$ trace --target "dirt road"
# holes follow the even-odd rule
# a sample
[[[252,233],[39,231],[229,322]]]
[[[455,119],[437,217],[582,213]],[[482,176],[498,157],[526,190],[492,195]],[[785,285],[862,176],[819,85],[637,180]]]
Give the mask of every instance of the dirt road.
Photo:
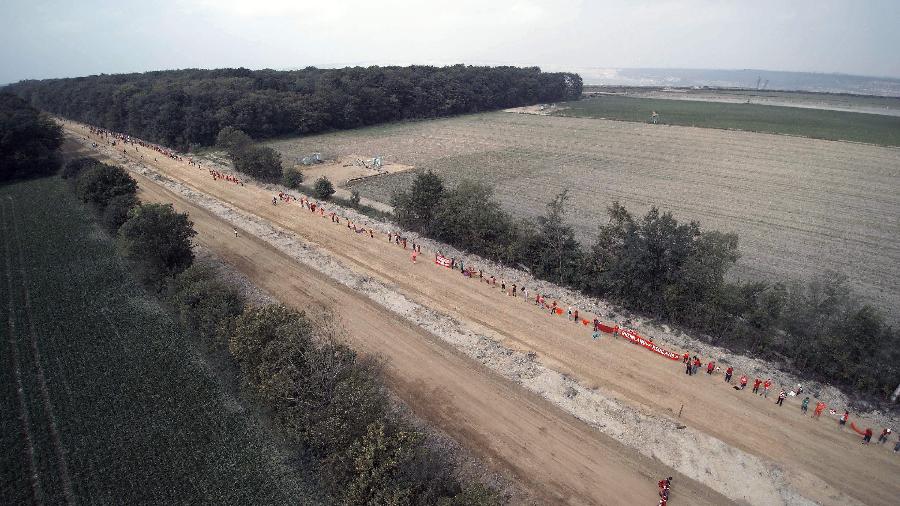
[[[508,472],[549,503],[582,504],[656,504],[656,479],[674,474],[678,485],[673,497],[687,504],[728,504],[727,498],[651,459],[645,458],[572,417],[547,401],[491,373],[425,331],[407,323],[365,297],[304,266],[242,229],[236,239],[230,224],[146,178],[138,176],[141,201],[173,203],[177,210],[188,213],[198,233],[195,240],[249,277],[257,285],[287,305],[318,312],[323,307],[331,307],[340,318],[355,350],[385,357],[390,387],[420,416],[434,424],[484,458],[490,464]]]
[[[289,230],[322,247],[353,268],[386,283],[414,301],[484,329],[508,348],[536,352],[542,363],[589,386],[599,386],[637,409],[671,417],[684,404],[681,422],[741,450],[775,462],[793,487],[819,503],[893,504],[900,495],[900,487],[894,478],[900,467],[898,459],[883,447],[862,447],[855,435],[839,432],[831,419],[816,422],[801,416],[795,399],[780,407],[747,391],[735,391],[723,383],[720,377],[686,377],[679,364],[666,361],[621,340],[590,341],[582,327],[551,316],[518,298],[506,297],[493,288],[427,262],[411,266],[407,252],[381,238],[369,241],[295,205],[271,206],[271,193],[254,185],[240,186],[212,180],[207,173],[160,156],[153,167],[167,176]],[[399,394],[421,415],[510,469],[524,481],[538,483],[544,495],[569,502],[618,502],[643,505],[653,500],[652,477],[665,470],[612,441],[515,386],[491,376],[448,349],[430,335],[398,321],[389,329],[380,326],[393,318],[377,308],[361,309],[371,302],[343,289],[318,290],[329,283],[320,276],[314,290],[307,283],[318,275],[287,260],[270,269],[264,267],[270,255],[249,248],[250,237],[226,242],[230,229],[210,235],[202,228],[209,226],[189,209],[201,233],[200,240],[285,302],[303,305],[331,300],[354,321],[371,311],[373,322],[349,329],[360,349],[386,354],[392,368],[392,378]],[[651,489],[648,497],[629,496],[634,487]],[[692,492],[702,499],[715,501],[701,486]],[[173,196],[157,195],[160,200],[173,201]],[[749,476],[735,479],[769,479]],[[411,351],[423,348],[421,356]]]

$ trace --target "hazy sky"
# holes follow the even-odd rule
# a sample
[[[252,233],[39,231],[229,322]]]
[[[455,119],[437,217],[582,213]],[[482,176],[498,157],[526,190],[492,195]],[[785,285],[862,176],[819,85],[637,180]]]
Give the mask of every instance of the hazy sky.
[[[147,0],[142,2],[91,0],[66,1],[4,0],[0,2],[0,83],[29,79],[193,67],[297,68],[313,65],[322,67],[371,64],[450,63],[540,65],[557,69],[588,67],[742,68],[828,72],[900,77],[900,0],[635,0],[626,2],[563,0],[417,0],[326,0],[314,3],[301,0]]]

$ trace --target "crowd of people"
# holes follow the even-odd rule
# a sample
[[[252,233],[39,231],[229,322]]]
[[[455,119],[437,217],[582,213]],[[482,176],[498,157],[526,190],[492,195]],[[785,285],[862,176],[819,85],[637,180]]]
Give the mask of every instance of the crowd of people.
[[[114,132],[101,128],[88,125],[87,128],[92,134],[102,138],[115,147],[118,141],[127,145],[138,146],[155,151],[164,156],[177,161],[184,161],[184,158],[176,152],[167,148],[132,137],[127,134]]]
[[[237,177],[230,174],[220,172],[216,170],[209,169],[209,172],[212,177],[214,181],[221,180],[244,186],[244,182]],[[189,163],[194,164],[191,160]],[[195,164],[199,167],[199,163]]]

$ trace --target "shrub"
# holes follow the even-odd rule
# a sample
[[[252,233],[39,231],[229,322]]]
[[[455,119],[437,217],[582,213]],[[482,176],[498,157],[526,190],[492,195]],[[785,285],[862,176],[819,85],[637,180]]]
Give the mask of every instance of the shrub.
[[[353,191],[352,189],[350,201],[352,207],[356,208],[360,206],[361,197],[359,191],[354,189]]]
[[[281,181],[282,185],[283,185],[289,188],[295,189],[299,188],[304,178],[303,174],[301,171],[294,168],[284,168]]]
[[[196,235],[191,222],[186,214],[175,212],[171,204],[143,204],[133,208],[128,215],[128,219],[119,229],[118,242],[124,256],[136,264],[139,277],[147,283],[158,285],[166,276],[175,275],[190,266],[193,260],[190,238]]]
[[[128,213],[140,203],[134,194],[118,195],[110,199],[102,213],[100,220],[103,225],[110,231],[115,233],[128,218]]]
[[[282,176],[283,171],[280,154],[272,148],[263,146],[252,146],[247,148],[239,155],[234,160],[235,168],[260,180],[271,182],[278,181]]]
[[[316,180],[314,187],[314,194],[316,198],[323,200],[328,200],[335,192],[333,185],[325,176],[322,176]]]
[[[83,201],[91,203],[103,210],[112,198],[120,195],[135,194],[137,187],[136,181],[121,168],[99,163],[80,171],[76,179],[76,192]]]
[[[182,325],[202,338],[220,348],[226,344],[217,339],[222,332],[224,324],[241,314],[245,306],[245,300],[237,290],[228,284],[217,279],[212,268],[206,265],[192,265],[176,276],[173,280],[170,298],[177,312]]]
[[[99,163],[96,159],[89,157],[82,157],[70,160],[65,165],[61,173],[61,177],[64,179],[75,179],[81,170]]]

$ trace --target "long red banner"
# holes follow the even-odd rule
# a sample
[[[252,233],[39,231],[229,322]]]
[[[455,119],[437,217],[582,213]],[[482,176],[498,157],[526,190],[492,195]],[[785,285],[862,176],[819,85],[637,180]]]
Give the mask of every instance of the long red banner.
[[[451,259],[439,254],[436,254],[435,259],[435,264],[443,266],[451,269],[452,263]]]
[[[678,360],[681,358],[679,354],[666,350],[658,346],[651,341],[648,341],[633,330],[619,328],[619,335],[635,344],[642,346],[649,350],[661,355],[672,360]]]

